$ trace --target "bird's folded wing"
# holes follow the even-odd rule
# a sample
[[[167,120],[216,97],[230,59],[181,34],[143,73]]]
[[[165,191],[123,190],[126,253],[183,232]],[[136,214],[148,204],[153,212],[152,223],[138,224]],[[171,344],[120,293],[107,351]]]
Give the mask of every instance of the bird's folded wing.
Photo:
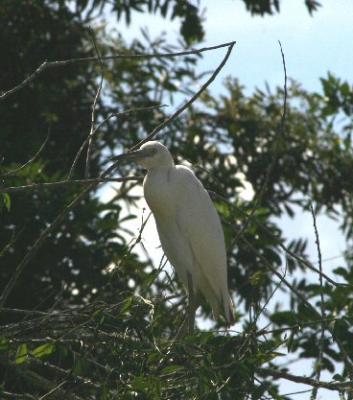
[[[176,174],[179,190],[177,194],[177,219],[179,228],[185,238],[189,242],[203,277],[208,281],[214,292],[214,294],[222,300],[228,291],[227,278],[227,267],[226,254],[223,231],[218,214],[207,192],[191,170],[180,165],[176,169]]]

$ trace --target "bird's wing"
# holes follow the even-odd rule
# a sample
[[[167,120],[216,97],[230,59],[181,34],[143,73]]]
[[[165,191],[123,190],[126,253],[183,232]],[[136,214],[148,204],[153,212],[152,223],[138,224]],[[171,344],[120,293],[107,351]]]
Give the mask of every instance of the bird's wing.
[[[177,223],[182,234],[190,245],[203,279],[207,280],[209,286],[213,289],[214,294],[222,304],[228,297],[227,268],[226,252],[223,232],[219,217],[215,208],[207,192],[201,183],[189,168],[182,166],[177,166],[175,170],[175,179],[178,184],[178,193],[174,194],[177,199]],[[203,293],[207,297],[207,294]]]

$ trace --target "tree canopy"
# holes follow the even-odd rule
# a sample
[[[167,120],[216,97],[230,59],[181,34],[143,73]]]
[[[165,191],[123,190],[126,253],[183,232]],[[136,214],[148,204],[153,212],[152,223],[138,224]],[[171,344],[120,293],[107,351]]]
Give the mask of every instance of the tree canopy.
[[[202,52],[193,49],[203,37],[201,6],[188,1],[60,1],[36,0],[24,2],[5,0],[0,5],[1,86],[0,243],[0,398],[145,399],[189,398],[226,399],[290,399],[295,397],[281,392],[280,380],[306,384],[314,400],[322,388],[335,391],[348,398],[352,397],[353,361],[353,312],[351,250],[353,209],[351,203],[353,158],[351,138],[353,107],[353,88],[332,73],[321,78],[322,92],[313,94],[288,77],[282,87],[245,94],[242,84],[234,77],[227,78],[221,96],[210,95],[209,86],[231,54],[233,43],[222,46],[225,54],[214,74],[200,74],[196,67],[202,60]],[[177,162],[190,162],[213,199],[222,219],[227,244],[230,286],[236,305],[237,324],[228,331],[220,322],[173,342],[184,315],[186,294],[164,259],[154,260],[143,245],[148,214],[137,207],[140,201],[133,188],[141,184],[142,171],[110,162],[111,157],[133,147],[152,133],[170,149]],[[166,20],[180,18],[180,36],[186,49],[177,49],[163,38],[145,37],[128,44],[122,33],[114,36],[94,21],[102,20],[107,9],[129,23],[136,13],[156,13]],[[319,212],[337,220],[347,241],[346,262],[327,275],[322,269],[320,233],[315,221]],[[290,239],[277,220],[284,215],[292,217],[307,211],[316,236],[319,264],[314,264],[308,259],[306,238]],[[280,1],[243,1],[249,13],[262,15],[280,12]],[[293,360],[313,362],[312,376],[296,375],[286,365]],[[114,196],[104,201],[99,189],[114,186]],[[238,195],[246,185],[254,192],[247,200]],[[306,0],[309,13],[318,10],[319,2]],[[136,219],[137,233],[127,230],[126,221]],[[212,317],[207,303],[202,305],[201,318]],[[176,104],[182,96],[188,103],[181,114]]]

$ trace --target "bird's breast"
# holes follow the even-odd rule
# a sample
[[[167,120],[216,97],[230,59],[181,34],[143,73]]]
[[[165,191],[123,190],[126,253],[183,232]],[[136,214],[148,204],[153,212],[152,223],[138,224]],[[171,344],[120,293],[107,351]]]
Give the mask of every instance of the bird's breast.
[[[173,173],[173,167],[169,167],[167,168],[162,168],[158,170],[152,170],[148,172],[144,180],[143,188],[144,190],[144,196],[148,205],[155,216],[172,216],[175,212],[175,197],[172,177]]]

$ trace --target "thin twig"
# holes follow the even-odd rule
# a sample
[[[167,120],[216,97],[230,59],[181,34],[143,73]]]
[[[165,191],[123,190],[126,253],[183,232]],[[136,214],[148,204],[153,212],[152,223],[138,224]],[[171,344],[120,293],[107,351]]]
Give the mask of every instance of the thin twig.
[[[81,58],[76,58],[58,61],[50,61],[52,62],[45,61],[32,73],[19,84],[13,88],[5,92],[0,95],[0,101],[4,100],[13,94],[22,89],[37,78],[41,73],[48,69],[62,67],[78,63],[87,62],[100,62],[99,58],[95,57],[85,57]],[[235,42],[230,42],[214,46],[206,47],[199,49],[195,49],[171,53],[157,53],[135,54],[121,54],[101,57],[101,60],[105,61],[119,59],[135,59],[158,58],[164,58],[195,54],[199,54],[204,52],[218,49],[228,47]]]
[[[246,229],[253,218],[258,206],[262,200],[267,188],[270,178],[278,160],[278,148],[279,138],[284,136],[285,130],[285,123],[287,112],[287,73],[285,57],[283,51],[282,46],[280,41],[278,41],[280,49],[284,74],[284,93],[283,108],[280,123],[276,133],[271,147],[272,159],[271,163],[267,169],[264,181],[259,192],[255,197],[254,202],[252,209],[249,214],[247,219],[239,231],[234,239],[233,243],[236,243],[240,237]]]
[[[281,333],[292,330],[302,330],[302,329],[310,326],[319,324],[323,322],[321,318],[320,319],[307,322],[300,323],[285,327],[281,328],[272,329],[268,330],[267,327],[264,328],[256,332],[256,336],[270,335]],[[325,318],[324,322],[328,322],[326,323],[337,321],[341,319],[341,317],[337,317],[333,318]]]
[[[236,42],[235,41],[227,44],[228,49],[225,56],[221,62],[210,77],[192,97],[172,114],[170,117],[165,120],[154,129],[146,138],[142,140],[131,148],[130,150],[135,150],[145,143],[149,141],[156,136],[158,132],[159,132],[167,126],[192,104],[207,88],[215,79],[226,63],[229,57]]]
[[[53,364],[47,361],[43,361],[38,358],[36,358],[40,355],[37,352],[36,357],[30,356],[29,362],[35,365],[39,365],[43,367],[45,367],[46,370],[50,370],[57,374],[59,374],[63,379],[70,380],[72,372],[71,370],[66,370],[63,368],[59,366]],[[78,384],[83,384],[97,389],[101,388],[99,384],[95,383],[91,380],[79,375],[75,374],[74,379]]]
[[[280,49],[284,74],[284,94],[283,109],[282,118],[281,116],[280,135],[284,136],[285,131],[285,124],[287,112],[287,74],[286,63],[284,54],[281,42],[278,39],[278,42]]]
[[[135,112],[152,110],[160,108],[165,107],[165,105],[154,105],[156,106],[151,106],[135,108],[129,109],[125,111],[114,113],[109,114],[105,119],[98,124],[92,133],[92,137],[96,135],[101,127],[112,118],[122,116],[131,113]],[[78,160],[81,154],[88,142],[91,136],[87,136],[85,140],[84,140],[75,156],[74,160],[69,172],[67,179],[69,180],[73,174],[75,168],[78,162]]]
[[[30,191],[46,189],[50,189],[58,187],[67,186],[74,184],[78,184],[85,185],[95,183],[120,182],[143,180],[143,177],[135,176],[137,177],[131,176],[126,177],[114,178],[96,178],[76,180],[67,180],[52,182],[38,183],[34,183],[29,185],[19,186],[0,188],[0,193],[12,193],[26,191]]]
[[[285,379],[293,382],[305,384],[314,387],[320,388],[324,388],[329,390],[338,391],[344,390],[351,391],[353,390],[351,381],[332,383],[330,382],[320,381],[307,377],[299,376],[287,373],[288,372],[276,370],[271,368],[265,368],[261,367],[256,369],[257,372],[264,375],[271,376],[277,379]]]
[[[20,90],[22,89],[30,83],[45,70],[48,68],[49,63],[45,60],[35,71],[26,78],[19,84],[13,88],[5,92],[0,95],[0,101],[4,100],[8,97]]]
[[[2,178],[12,175],[13,175],[20,171],[36,160],[36,159],[40,154],[46,145],[49,139],[50,135],[50,130],[48,130],[48,133],[44,141],[38,150],[33,157],[32,157],[26,162],[20,166],[12,170],[8,171],[0,176]]]
[[[22,233],[24,229],[23,227],[19,232],[15,233],[15,231],[12,232],[11,238],[7,244],[0,250],[0,258],[6,254],[6,253],[13,245],[18,239]]]
[[[315,235],[315,240],[317,249],[320,274],[319,273],[320,291],[320,308],[322,320],[326,319],[325,318],[325,309],[323,289],[322,266],[322,259],[320,243],[319,235],[317,227],[316,218],[315,212],[312,204],[310,204],[310,208],[313,220],[313,224]],[[321,334],[319,342],[319,353],[318,358],[316,364],[316,375],[315,379],[319,382],[320,381],[322,364],[323,354],[324,339],[325,327],[324,323],[322,321],[321,328]],[[318,387],[314,387],[312,391],[310,399],[312,400],[316,400],[318,392]]]
[[[100,82],[93,102],[91,116],[91,125],[90,132],[88,136],[88,144],[86,157],[85,174],[85,179],[89,178],[90,172],[90,161],[92,149],[93,141],[93,133],[95,129],[95,117],[97,102],[100,96],[104,80],[104,65],[101,58],[101,55],[97,46],[93,30],[89,30],[95,50],[99,61],[101,72]]]
[[[262,307],[261,308],[257,313],[254,320],[254,321],[255,326],[258,320],[258,319],[262,313],[264,311],[276,292],[277,292],[286,276],[288,264],[286,261],[285,269],[281,278],[270,295],[266,300]]]
[[[115,268],[116,269],[120,268],[120,267],[125,260],[132,252],[136,245],[141,242],[142,238],[142,234],[144,230],[146,225],[152,214],[151,211],[145,220],[144,220],[143,216],[142,218],[141,225],[139,229],[137,237],[133,238],[131,242],[129,244],[126,251],[119,261]]]
[[[39,398],[38,400],[43,400],[50,396],[55,392],[58,390],[68,382],[68,379],[64,379],[63,381],[53,388],[48,392]]]
[[[279,398],[286,397],[288,398],[288,396],[303,394],[307,393],[311,391],[311,389],[306,389],[308,390],[304,390],[292,392],[281,394],[280,393]],[[275,398],[273,397],[262,397],[262,400],[272,400]]]
[[[19,399],[23,400],[27,399],[32,400],[37,400],[37,398],[36,397],[31,395],[28,393],[19,394],[6,391],[2,391],[1,393],[2,393],[4,399],[15,400]]]

